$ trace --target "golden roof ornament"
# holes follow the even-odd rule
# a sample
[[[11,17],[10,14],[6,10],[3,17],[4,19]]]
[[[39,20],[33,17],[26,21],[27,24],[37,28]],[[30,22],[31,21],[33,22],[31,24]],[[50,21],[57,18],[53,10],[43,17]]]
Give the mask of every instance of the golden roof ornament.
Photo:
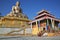
[[[24,13],[23,15],[22,9],[18,6],[20,6],[20,2],[18,1],[17,1],[15,6],[12,7],[12,11],[6,16],[11,16],[23,18],[28,18]]]
[[[18,1],[17,1],[15,6],[12,7],[12,11],[13,13],[17,13],[21,12],[21,8],[19,8],[20,4]]]

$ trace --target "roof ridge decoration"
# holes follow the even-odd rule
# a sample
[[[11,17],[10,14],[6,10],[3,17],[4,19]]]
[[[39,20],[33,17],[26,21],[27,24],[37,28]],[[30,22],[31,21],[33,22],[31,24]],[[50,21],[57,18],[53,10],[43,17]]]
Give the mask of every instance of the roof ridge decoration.
[[[51,14],[50,13],[50,12],[44,9],[40,11],[39,11],[37,16],[34,18],[36,18],[43,15],[49,15],[55,18],[55,16]]]
[[[49,13],[50,12],[44,9],[43,9],[40,11],[36,13],[39,14],[44,11]]]

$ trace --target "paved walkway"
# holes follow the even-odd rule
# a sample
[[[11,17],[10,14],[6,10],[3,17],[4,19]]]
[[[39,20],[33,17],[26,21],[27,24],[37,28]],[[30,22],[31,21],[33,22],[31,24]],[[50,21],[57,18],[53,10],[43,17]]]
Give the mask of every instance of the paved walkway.
[[[13,36],[15,37],[9,36],[11,37],[0,37],[0,40],[60,40],[60,36],[50,37],[38,37],[34,36],[36,37],[32,37],[20,36]]]

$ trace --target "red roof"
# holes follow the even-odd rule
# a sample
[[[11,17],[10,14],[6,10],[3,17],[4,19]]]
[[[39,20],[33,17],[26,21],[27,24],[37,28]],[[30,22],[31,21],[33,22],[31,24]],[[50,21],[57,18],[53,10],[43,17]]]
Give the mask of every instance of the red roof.
[[[48,19],[50,19],[55,20],[60,22],[60,20],[56,18],[54,17],[56,16],[54,16],[47,11],[45,10],[41,10],[43,11],[38,12],[38,15],[34,18],[36,19],[30,22],[31,23],[41,20]]]
[[[44,15],[47,15],[54,18],[56,17],[54,16],[47,11],[45,10],[41,10],[43,11],[38,12],[38,14],[35,18],[35,19]]]

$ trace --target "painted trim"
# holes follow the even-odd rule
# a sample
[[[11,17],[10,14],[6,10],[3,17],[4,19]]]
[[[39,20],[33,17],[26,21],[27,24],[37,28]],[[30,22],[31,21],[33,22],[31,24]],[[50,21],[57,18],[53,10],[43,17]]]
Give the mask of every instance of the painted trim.
[[[31,23],[41,20],[48,19],[52,19],[56,21],[59,21],[60,23],[60,20],[54,18],[48,17],[43,17],[38,19],[37,19],[30,22]]]
[[[35,18],[45,15],[50,15],[50,16],[55,17],[53,16],[49,14],[44,13],[42,14],[35,17]]]

